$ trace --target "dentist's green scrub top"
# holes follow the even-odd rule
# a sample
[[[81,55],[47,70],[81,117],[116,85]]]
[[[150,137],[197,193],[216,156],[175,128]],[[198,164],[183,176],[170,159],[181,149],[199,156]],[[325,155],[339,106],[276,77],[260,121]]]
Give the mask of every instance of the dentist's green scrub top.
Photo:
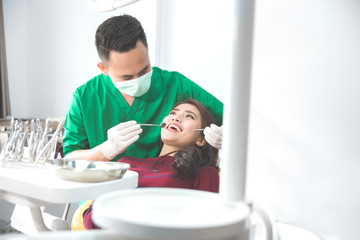
[[[223,104],[213,96],[197,85],[193,82],[177,72],[171,72],[162,70],[154,66],[150,89],[142,96],[135,98],[131,106],[129,106],[119,91],[113,84],[110,77],[100,74],[75,90],[66,118],[64,128],[63,146],[65,155],[75,150],[85,149],[89,149],[93,148],[107,140],[107,130],[122,122],[134,120],[138,123],[146,123],[161,124],[165,116],[167,116],[175,103],[191,98],[197,100],[207,107],[212,114],[216,121],[217,125],[222,125]],[[138,158],[144,158],[155,157],[159,154],[160,146],[160,127],[148,127],[144,126],[139,138],[136,142],[128,147],[125,152],[117,156],[111,161],[115,161],[121,157],[126,156],[130,156]]]

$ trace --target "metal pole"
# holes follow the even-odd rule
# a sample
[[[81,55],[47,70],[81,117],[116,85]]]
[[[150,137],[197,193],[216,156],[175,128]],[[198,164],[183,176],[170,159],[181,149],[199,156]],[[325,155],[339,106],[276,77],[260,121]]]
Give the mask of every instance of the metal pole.
[[[222,149],[221,168],[220,195],[224,200],[239,201],[243,201],[245,197],[246,176],[248,135],[248,123],[249,117],[250,95],[253,31],[254,7],[255,4],[253,0],[233,0],[234,7],[232,44],[231,55],[231,76],[227,80],[225,87],[224,118],[223,124],[224,130]]]

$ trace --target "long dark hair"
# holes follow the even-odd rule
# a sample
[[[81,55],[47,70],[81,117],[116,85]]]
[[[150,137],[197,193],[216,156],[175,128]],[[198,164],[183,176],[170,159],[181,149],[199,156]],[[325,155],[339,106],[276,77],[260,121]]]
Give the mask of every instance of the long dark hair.
[[[195,176],[199,167],[204,166],[211,166],[215,167],[219,172],[218,159],[218,149],[214,148],[210,144],[206,142],[204,146],[199,146],[195,144],[178,151],[174,154],[175,160],[173,164],[173,168],[180,178],[187,180],[188,179]],[[199,110],[201,117],[201,128],[204,128],[215,122],[214,119],[210,113],[201,103],[193,99],[189,99],[178,103],[174,105],[172,109],[174,109],[181,104],[190,104],[194,106]],[[162,157],[156,162],[154,163],[153,168],[154,169],[159,161],[161,161]],[[172,152],[167,154],[168,155],[174,152]],[[203,132],[200,133],[203,134]]]

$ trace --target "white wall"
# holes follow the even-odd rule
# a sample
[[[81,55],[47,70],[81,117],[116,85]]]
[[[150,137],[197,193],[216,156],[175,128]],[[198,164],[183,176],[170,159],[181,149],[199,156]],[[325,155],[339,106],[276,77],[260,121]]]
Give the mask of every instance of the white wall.
[[[328,240],[357,240],[360,235],[360,191],[357,185],[360,180],[357,173],[360,168],[360,125],[359,100],[360,81],[360,2],[356,0],[257,0],[256,5],[253,74],[251,106],[248,178],[248,197],[262,205],[278,220],[308,229]],[[13,112],[14,116],[64,116],[73,89],[98,73],[95,65],[97,61],[96,51],[93,43],[95,28],[107,17],[118,14],[119,10],[109,13],[95,13],[87,9],[87,1],[55,0],[4,0],[9,72]],[[149,38],[152,61],[167,69],[180,71],[222,100],[225,93],[223,83],[226,73],[230,30],[231,1],[211,0],[182,0],[160,1],[159,9],[167,10],[157,17],[161,28],[155,29],[156,13],[155,0],[139,2],[125,9],[142,21]],[[155,49],[156,31],[161,32],[159,49]],[[17,91],[18,86],[28,84],[27,92]],[[12,56],[26,54],[25,59]],[[136,13],[141,9],[147,12]],[[19,40],[16,36],[25,37]]]
[[[219,0],[170,0],[172,1],[162,0],[163,7],[161,23],[161,41],[157,58],[158,65],[165,69],[178,71],[194,81],[223,102],[224,96],[224,84],[226,77],[226,72],[231,41],[229,37],[232,23],[230,1],[226,2]]]
[[[24,0],[15,0],[13,1],[3,1],[3,5],[5,38],[8,72],[10,99],[12,114],[18,117],[27,116],[28,106],[28,32],[28,1]]]

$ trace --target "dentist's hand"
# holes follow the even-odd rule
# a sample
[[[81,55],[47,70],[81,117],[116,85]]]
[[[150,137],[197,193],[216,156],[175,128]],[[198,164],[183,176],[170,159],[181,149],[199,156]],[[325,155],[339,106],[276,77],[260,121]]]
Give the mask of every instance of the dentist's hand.
[[[214,147],[214,148],[221,149],[222,141],[222,137],[223,133],[222,126],[220,127],[214,124],[211,124],[210,127],[206,127],[204,131],[205,139],[210,145]]]
[[[128,146],[129,146],[133,143],[139,139],[139,135],[142,131],[139,124],[136,123],[136,121],[127,121],[129,122],[124,122],[117,125],[108,130],[107,134],[108,136],[108,140],[101,144],[100,148],[105,157],[110,160],[114,158],[118,155],[124,152]]]

